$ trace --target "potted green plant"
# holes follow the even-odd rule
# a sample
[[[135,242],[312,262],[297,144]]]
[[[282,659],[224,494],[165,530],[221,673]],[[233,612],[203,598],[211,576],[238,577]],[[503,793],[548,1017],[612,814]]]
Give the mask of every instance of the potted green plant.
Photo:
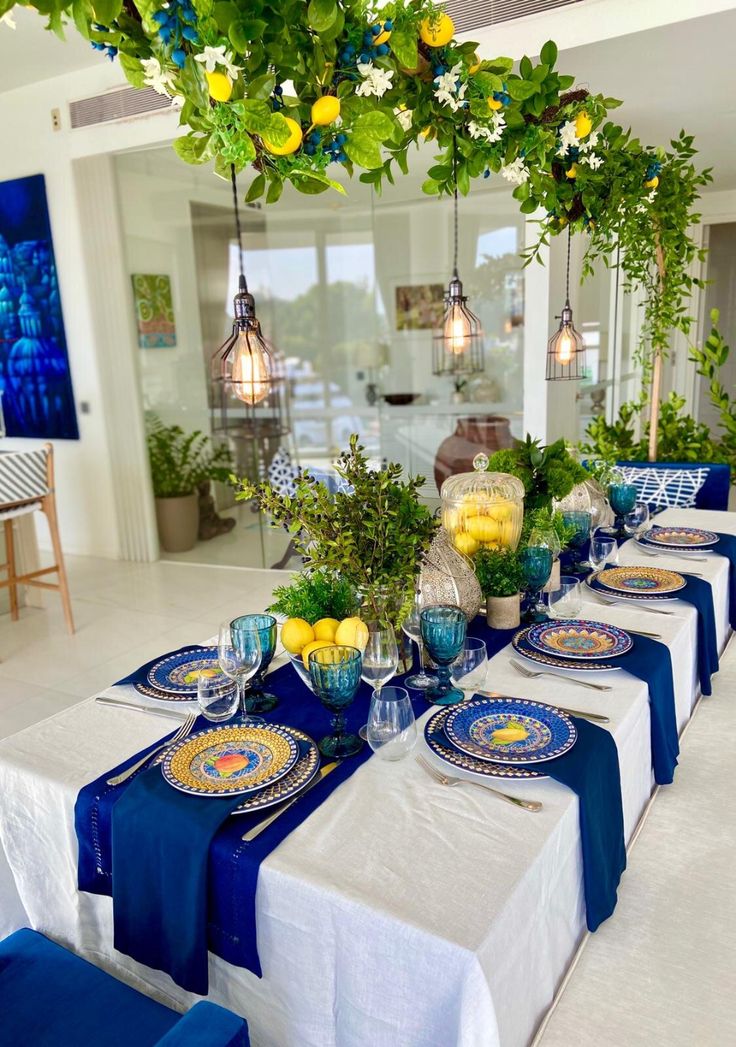
[[[524,575],[517,552],[509,550],[495,550],[481,549],[475,557],[475,569],[483,595],[486,599],[486,617],[488,625],[493,628],[504,629],[517,627],[520,623],[520,601],[525,582]]]
[[[178,425],[166,426],[156,417],[149,420],[147,431],[147,443],[156,508],[157,525],[161,545],[167,552],[182,552],[194,548],[199,530],[199,485],[213,479],[225,480],[229,477],[230,456],[225,447],[212,448],[208,437],[198,430],[188,434]]]
[[[403,479],[401,465],[389,464],[379,469],[372,469],[357,436],[352,434],[348,451],[341,452],[334,469],[344,483],[345,490],[332,494],[327,487],[306,474],[298,481],[293,495],[281,495],[267,483],[255,485],[246,480],[239,481],[238,500],[254,499],[275,524],[286,526],[297,549],[304,557],[306,570],[325,568],[349,585],[356,593],[367,614],[378,619],[388,619],[397,629],[411,606],[417,577],[437,526],[431,512],[419,499],[419,491],[425,481],[423,477]]]

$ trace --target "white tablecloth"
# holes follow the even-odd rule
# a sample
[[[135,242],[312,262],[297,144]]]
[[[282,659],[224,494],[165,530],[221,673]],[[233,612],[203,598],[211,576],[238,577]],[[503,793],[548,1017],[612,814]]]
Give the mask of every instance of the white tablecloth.
[[[248,1017],[254,1047],[516,1047],[528,1043],[552,998],[585,930],[577,797],[553,781],[503,785],[544,802],[544,812],[530,815],[474,788],[448,790],[433,783],[412,759],[393,766],[370,759],[262,863],[258,885],[257,916],[263,980],[211,956],[209,997]],[[80,787],[165,732],[163,720],[86,701],[0,743],[0,841],[30,924],[157,998],[183,1008],[194,1000],[163,974],[139,965],[112,948],[112,901],[76,891],[76,844],[72,810]],[[609,714],[620,758],[626,838],[630,837],[652,792],[648,699],[645,684],[621,671],[584,677],[615,685],[613,692],[595,692],[552,680],[523,680],[512,669],[504,651],[490,662],[487,684],[496,690]],[[696,697],[696,617],[689,604],[671,603],[671,616],[589,600],[582,613],[615,624],[659,632],[672,653],[679,726],[687,721]],[[727,636],[727,560],[713,555],[695,567],[712,582],[721,647]],[[736,516],[680,510],[663,519],[736,533]],[[17,912],[12,890],[0,874],[0,911]],[[630,544],[621,550],[621,562],[652,562]],[[683,567],[682,559],[661,558],[662,566]]]

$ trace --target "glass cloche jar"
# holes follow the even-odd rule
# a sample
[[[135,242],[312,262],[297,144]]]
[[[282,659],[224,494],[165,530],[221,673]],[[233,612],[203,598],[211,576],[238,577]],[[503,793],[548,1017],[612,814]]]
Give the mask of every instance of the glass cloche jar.
[[[473,556],[480,548],[516,550],[520,538],[523,516],[524,486],[518,478],[506,473],[487,471],[488,456],[482,453],[473,458],[474,472],[465,472],[448,477],[441,485],[442,524],[451,537],[455,548],[464,555]]]

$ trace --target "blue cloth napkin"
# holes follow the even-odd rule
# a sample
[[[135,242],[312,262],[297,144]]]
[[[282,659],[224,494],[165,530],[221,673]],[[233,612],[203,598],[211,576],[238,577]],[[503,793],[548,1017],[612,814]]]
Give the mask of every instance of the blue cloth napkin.
[[[142,754],[136,754],[80,791],[75,808],[75,826],[79,847],[78,880],[80,890],[113,896],[116,945],[147,965],[165,970],[190,991],[206,992],[207,948],[227,961],[261,975],[256,926],[256,893],[260,863],[372,754],[367,744],[358,755],[345,760],[253,841],[243,843],[241,835],[268,815],[269,810],[228,818],[230,800],[191,797],[166,785],[159,768],[146,769],[119,787],[106,786],[106,779],[128,766]],[[280,697],[279,705],[265,719],[292,725],[318,740],[329,731],[330,715],[289,664],[269,674],[269,689]],[[366,722],[372,689],[363,684],[347,714],[348,730],[355,731]],[[412,698],[417,716],[428,708],[425,699],[415,691]]]
[[[583,863],[583,876],[587,927],[592,932],[613,913],[617,900],[617,888],[626,865],[620,773],[617,749],[614,740],[608,731],[579,717],[571,716],[579,735],[576,742],[567,753],[536,768],[574,791],[579,799],[580,823]],[[433,736],[447,748],[456,748],[440,728]]]
[[[144,684],[148,683],[148,673],[153,667],[164,658],[190,651],[194,652],[204,649],[202,645],[189,645],[164,655],[160,655],[135,670],[127,676],[116,682],[114,686],[127,685]]]
[[[686,588],[677,593],[677,598],[689,603],[697,610],[697,630],[698,644],[697,648],[698,670],[700,685],[703,696],[712,694],[711,676],[719,670],[719,662],[712,588],[711,584],[706,579],[683,575],[686,579]]]
[[[729,621],[732,628],[736,629],[736,536],[724,533],[718,533],[719,541],[713,551],[718,554],[727,557],[730,563],[729,572]]]

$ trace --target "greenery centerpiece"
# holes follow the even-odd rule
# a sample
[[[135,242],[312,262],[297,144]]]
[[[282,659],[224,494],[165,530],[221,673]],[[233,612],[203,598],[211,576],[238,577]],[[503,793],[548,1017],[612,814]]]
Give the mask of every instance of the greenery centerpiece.
[[[423,477],[403,478],[401,465],[389,464],[379,469],[372,469],[356,435],[351,435],[349,448],[338,457],[335,468],[346,489],[333,493],[309,474],[299,478],[293,495],[278,494],[268,483],[256,485],[240,480],[237,499],[256,499],[259,506],[276,524],[285,526],[303,557],[307,571],[326,570],[354,590],[372,617],[389,621],[397,628],[411,608],[417,576],[437,526],[431,512],[419,499],[419,491],[425,481]]]
[[[512,448],[496,451],[489,459],[488,470],[509,473],[519,478],[525,488],[525,525],[533,511],[541,509],[551,510],[553,500],[560,500],[567,496],[576,485],[588,479],[589,473],[570,453],[563,438],[543,447],[540,441],[528,435],[524,441],[516,441]]]
[[[306,571],[297,575],[290,584],[277,587],[273,593],[274,601],[267,609],[273,613],[279,614],[287,618],[301,619],[313,626],[321,620],[328,619],[340,621],[354,614],[358,608],[356,594],[348,582],[327,568],[321,568],[311,571]]]

